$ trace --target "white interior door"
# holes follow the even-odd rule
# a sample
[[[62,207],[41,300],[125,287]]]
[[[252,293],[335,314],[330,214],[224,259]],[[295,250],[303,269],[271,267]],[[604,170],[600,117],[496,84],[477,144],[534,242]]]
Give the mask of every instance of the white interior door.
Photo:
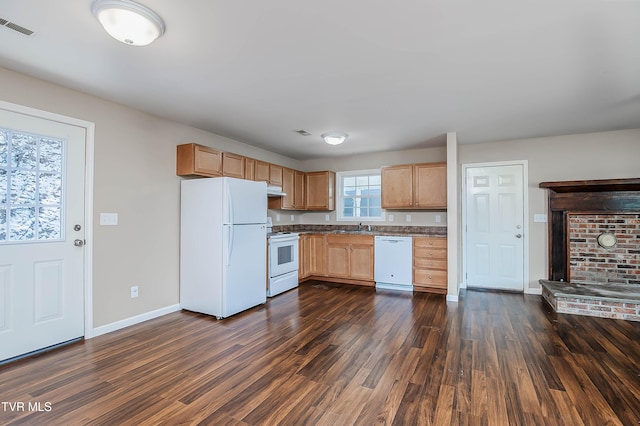
[[[0,361],[81,337],[84,333],[84,234],[85,128],[75,126],[6,110],[0,108]]]
[[[465,282],[468,287],[515,290],[522,291],[524,287],[524,243],[525,239],[524,218],[524,168],[522,164],[506,165],[471,167],[466,169],[465,228]]]

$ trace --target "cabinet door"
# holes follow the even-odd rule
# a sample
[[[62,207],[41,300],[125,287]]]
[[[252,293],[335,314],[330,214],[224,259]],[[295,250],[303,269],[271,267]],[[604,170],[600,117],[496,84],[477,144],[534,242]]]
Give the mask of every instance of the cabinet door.
[[[301,234],[299,241],[299,263],[298,276],[299,280],[308,277],[310,273],[311,269],[311,236],[307,234]]]
[[[281,168],[282,182],[282,188],[286,195],[281,198],[281,209],[294,209],[294,205],[295,187],[294,170],[286,168]]]
[[[245,162],[245,169],[244,167],[245,172],[244,179],[249,180],[255,180],[255,166],[256,160],[255,160],[251,158],[246,158],[246,156],[244,160]]]
[[[177,153],[176,174],[179,176],[187,176],[191,175],[213,177],[221,175],[222,169],[221,152],[209,147],[204,146],[193,143],[177,145]]]
[[[381,189],[381,200],[382,208],[392,209],[395,208],[409,208],[413,206],[413,165],[400,165],[382,168],[381,177],[382,184]]]
[[[321,171],[319,172],[312,172],[306,173],[305,195],[306,201],[305,206],[306,210],[334,210],[335,206],[335,172],[327,171]]]
[[[223,176],[233,177],[235,178],[244,179],[245,173],[245,164],[244,157],[233,153],[223,152],[222,159],[222,164]]]
[[[254,181],[260,181],[269,182],[270,178],[270,164],[262,161],[256,160],[255,166],[254,177]]]
[[[270,184],[276,186],[282,186],[283,184],[283,167],[278,165],[272,164],[270,164],[270,168],[269,181]]]
[[[350,278],[354,279],[369,280],[374,280],[374,249],[373,245],[364,245],[354,244],[351,245],[350,260]]]
[[[326,244],[324,235],[313,235],[310,237],[311,251],[311,255],[309,275],[318,275],[322,276],[327,275],[326,270],[326,252],[325,254]]]
[[[305,210],[305,173],[298,171],[294,171],[294,188],[293,205],[294,209],[299,210]]]
[[[417,164],[414,166],[415,200],[415,207],[422,208],[447,208],[446,163],[429,163],[427,164]]]
[[[330,277],[334,277],[349,278],[349,267],[350,259],[349,261],[350,246],[347,244],[327,243],[326,249],[327,271],[327,275]]]

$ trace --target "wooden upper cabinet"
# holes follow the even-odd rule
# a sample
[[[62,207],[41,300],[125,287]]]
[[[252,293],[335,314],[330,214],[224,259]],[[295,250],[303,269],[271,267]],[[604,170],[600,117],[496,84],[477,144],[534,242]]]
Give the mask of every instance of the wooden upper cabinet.
[[[278,165],[272,164],[270,164],[269,180],[269,184],[275,186],[283,186],[283,167]]]
[[[255,170],[256,160],[251,158],[245,157],[244,160],[245,165],[244,166],[244,179],[249,180],[255,180]]]
[[[321,210],[330,211],[335,209],[335,172],[329,171],[320,171],[318,172],[310,172],[306,173],[305,195],[305,210]]]
[[[447,186],[446,181],[447,171],[446,162],[434,163],[417,164],[414,166],[415,206],[418,208],[447,208]]]
[[[270,182],[270,163],[265,162],[257,160],[255,161],[254,179],[256,181],[261,181]]]
[[[269,209],[275,209],[290,210],[295,209],[294,203],[295,181],[295,171],[287,168],[281,168],[282,180],[282,190],[287,195],[279,197],[269,197]]]
[[[392,166],[382,168],[382,192],[381,196],[382,208],[389,209],[446,209],[447,205],[446,170],[446,163],[427,163]]]
[[[212,148],[193,143],[177,145],[177,151],[176,174],[179,176],[199,176],[214,177],[222,175],[222,153]]]
[[[399,165],[395,166],[383,167],[381,173],[381,179],[382,183],[381,192],[381,202],[382,208],[388,209],[413,207],[413,165]]]
[[[294,188],[293,205],[294,209],[299,210],[305,210],[305,173],[300,171],[294,171]]]
[[[242,156],[233,153],[223,152],[222,159],[222,164],[223,176],[234,177],[234,178],[245,179],[245,158]]]
[[[282,197],[271,197],[269,200],[269,209],[295,210],[305,210],[304,198],[305,188],[305,174],[306,173],[287,168],[282,168],[282,189],[286,195]]]

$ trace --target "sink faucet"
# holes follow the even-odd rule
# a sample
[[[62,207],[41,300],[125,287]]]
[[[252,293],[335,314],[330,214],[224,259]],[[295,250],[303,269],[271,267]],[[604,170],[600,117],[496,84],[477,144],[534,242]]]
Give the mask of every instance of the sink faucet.
[[[362,229],[362,223],[359,223],[357,227],[357,231],[361,231]]]

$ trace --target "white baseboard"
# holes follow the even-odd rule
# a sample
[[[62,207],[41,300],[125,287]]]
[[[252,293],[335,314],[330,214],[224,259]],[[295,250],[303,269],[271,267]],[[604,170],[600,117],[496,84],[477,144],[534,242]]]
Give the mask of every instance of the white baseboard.
[[[540,287],[538,288],[528,288],[524,290],[525,295],[526,294],[535,295],[541,295],[542,293],[542,288]]]
[[[449,293],[446,297],[446,301],[449,302],[453,302],[458,303],[459,301],[459,296],[457,295],[449,295]]]
[[[95,328],[85,335],[85,339],[89,339],[95,337],[115,331],[152,319],[160,317],[167,314],[179,311],[181,308],[179,304],[172,305],[142,314],[99,327]]]

